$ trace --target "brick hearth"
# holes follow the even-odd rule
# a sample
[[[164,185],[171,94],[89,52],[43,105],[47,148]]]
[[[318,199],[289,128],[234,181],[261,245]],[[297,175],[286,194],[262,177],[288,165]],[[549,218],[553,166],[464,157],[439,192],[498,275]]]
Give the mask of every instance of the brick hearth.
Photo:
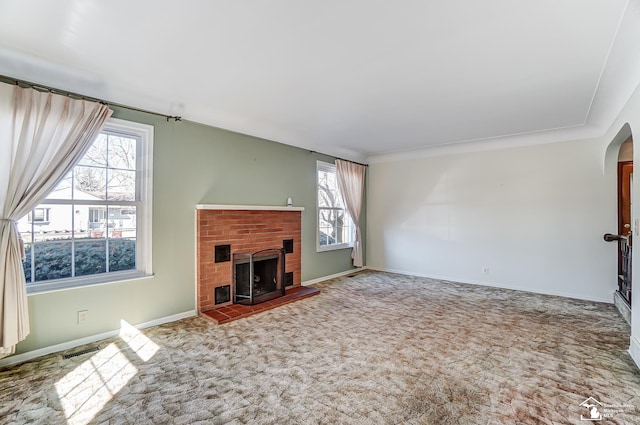
[[[235,318],[241,317],[273,307],[284,302],[287,296],[291,298],[288,302],[301,298],[291,296],[299,290],[291,292],[294,288],[299,288],[301,283],[301,215],[304,208],[204,205],[197,205],[197,278],[198,312],[202,314],[213,310],[230,312],[237,311],[242,313],[231,315]],[[284,240],[293,240],[293,251],[285,255],[286,273],[292,274],[292,285],[287,287],[286,296],[267,302],[261,309],[259,304],[252,306],[241,306],[232,303],[232,298],[227,302],[215,304],[215,289],[229,285],[232,289],[233,269],[233,261],[216,262],[215,248],[228,245],[231,253],[250,253],[269,248],[282,248]],[[217,320],[220,324],[229,320]],[[248,307],[245,312],[242,307]]]
[[[258,313],[270,310],[279,306],[283,305],[319,294],[319,290],[315,288],[305,287],[299,286],[299,287],[289,289],[284,296],[262,303],[254,305],[246,305],[234,304],[204,312],[200,315],[218,324],[226,323]]]

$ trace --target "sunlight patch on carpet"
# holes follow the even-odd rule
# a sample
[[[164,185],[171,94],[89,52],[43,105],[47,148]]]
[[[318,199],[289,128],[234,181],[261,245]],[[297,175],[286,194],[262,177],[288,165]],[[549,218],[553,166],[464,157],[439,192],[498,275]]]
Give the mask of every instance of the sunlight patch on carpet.
[[[86,425],[96,416],[115,394],[117,394],[138,371],[138,370],[117,347],[115,344],[111,343],[54,384],[69,425]]]
[[[143,362],[147,362],[156,354],[160,347],[152,341],[141,332],[137,328],[125,321],[121,320],[120,338],[129,345],[129,346]]]

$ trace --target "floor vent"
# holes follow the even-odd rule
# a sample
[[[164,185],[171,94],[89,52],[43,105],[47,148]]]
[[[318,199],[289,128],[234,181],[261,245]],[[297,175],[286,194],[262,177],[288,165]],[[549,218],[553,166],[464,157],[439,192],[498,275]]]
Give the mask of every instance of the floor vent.
[[[347,276],[349,278],[353,278],[357,276],[356,274],[352,274]]]
[[[63,355],[63,359],[68,359],[79,356],[85,354],[95,352],[100,350],[99,346],[94,346],[96,347],[93,347],[82,350],[76,352]]]

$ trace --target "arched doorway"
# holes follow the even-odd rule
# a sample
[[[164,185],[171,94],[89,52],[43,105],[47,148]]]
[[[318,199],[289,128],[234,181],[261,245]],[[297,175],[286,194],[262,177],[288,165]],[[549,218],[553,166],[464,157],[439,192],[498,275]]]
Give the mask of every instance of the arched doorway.
[[[618,233],[621,237],[618,241],[619,246],[618,257],[618,292],[626,303],[631,307],[631,272],[632,226],[631,220],[632,214],[633,160],[633,139],[630,134],[620,147],[618,158],[617,172],[618,226]]]
[[[616,242],[618,246],[617,265],[617,289],[614,294],[614,303],[627,322],[631,324],[632,288],[632,271],[631,267],[632,251],[632,235],[640,232],[638,220],[632,220],[633,190],[633,139],[629,124],[625,124],[607,147],[606,161],[609,165],[604,169],[616,170],[617,176],[616,200],[617,222],[616,234],[605,234],[605,241]]]

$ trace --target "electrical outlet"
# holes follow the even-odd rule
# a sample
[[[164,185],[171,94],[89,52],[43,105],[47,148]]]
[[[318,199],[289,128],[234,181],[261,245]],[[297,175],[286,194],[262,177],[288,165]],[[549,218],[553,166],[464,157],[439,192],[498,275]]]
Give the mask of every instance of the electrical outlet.
[[[482,273],[485,275],[489,275],[490,270],[488,266],[487,268],[486,266],[482,268]]]
[[[88,310],[77,311],[77,320],[78,324],[82,324],[82,323],[86,322],[88,314]]]

